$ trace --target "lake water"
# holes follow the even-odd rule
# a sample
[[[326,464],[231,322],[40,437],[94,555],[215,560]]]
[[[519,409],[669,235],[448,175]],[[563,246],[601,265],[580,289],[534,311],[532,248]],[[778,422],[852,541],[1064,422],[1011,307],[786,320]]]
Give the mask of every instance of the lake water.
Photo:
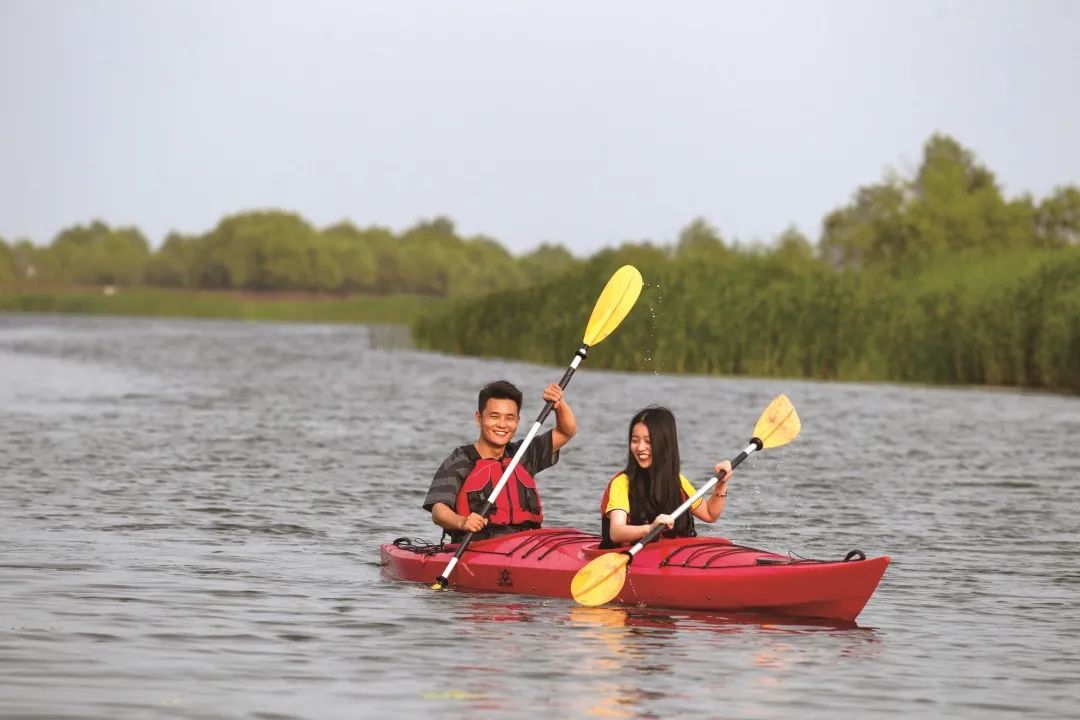
[[[677,413],[685,474],[695,479],[745,446],[759,413],[776,393],[788,393],[803,419],[803,434],[789,447],[754,455],[735,473],[724,517],[698,530],[758,548],[838,559],[853,547],[893,561],[854,629],[655,610],[583,609],[568,600],[434,591],[381,576],[378,547],[399,536],[439,539],[421,503],[433,470],[452,447],[476,439],[472,412],[479,385],[506,376],[526,391],[523,427],[537,416],[543,384],[558,380],[564,368],[385,349],[362,327],[0,314],[0,716],[127,718],[590,718],[1077,717],[1080,703],[1080,398],[1010,391],[612,373],[580,369],[567,391],[581,428],[557,466],[539,476],[549,524],[597,530],[597,501],[607,479],[624,461],[626,423],[637,408],[658,401]]]

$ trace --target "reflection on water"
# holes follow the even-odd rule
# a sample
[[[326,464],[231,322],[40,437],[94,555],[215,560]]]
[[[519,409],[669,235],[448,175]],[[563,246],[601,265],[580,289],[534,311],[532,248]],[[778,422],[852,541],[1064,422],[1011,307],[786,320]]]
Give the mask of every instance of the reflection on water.
[[[582,629],[574,636],[583,642],[582,652],[587,670],[594,677],[592,694],[597,701],[587,708],[588,714],[600,717],[649,717],[643,706],[666,698],[664,691],[645,692],[635,681],[639,672],[667,673],[673,684],[681,684],[680,670],[672,665],[676,660],[664,661],[667,656],[679,657],[674,647],[692,637],[696,643],[723,642],[722,638],[708,639],[708,634],[730,635],[753,634],[755,639],[754,666],[771,672],[756,679],[759,684],[771,687],[781,687],[785,675],[795,671],[798,663],[806,660],[799,647],[790,638],[827,632],[832,640],[843,639],[842,643],[830,642],[830,647],[837,655],[832,662],[868,656],[865,649],[876,640],[873,630],[850,622],[753,615],[720,615],[702,612],[666,613],[658,610],[597,607],[573,607],[566,621]]]
[[[586,709],[589,716],[618,718],[629,717],[650,717],[645,708],[646,691],[631,682],[635,673],[646,668],[650,672],[671,673],[672,668],[663,661],[673,626],[673,619],[660,616],[644,619],[641,615],[628,610],[598,607],[575,607],[570,610],[569,622],[584,628],[575,635],[581,640],[586,672],[593,676]],[[649,694],[653,700],[663,700],[666,694],[655,692]],[[650,628],[651,632],[641,633],[640,628]]]
[[[680,447],[689,476],[738,451],[765,403],[780,391],[792,397],[804,424],[795,444],[748,459],[732,479],[724,518],[698,530],[756,547],[809,557],[840,557],[853,547],[894,560],[856,625],[633,608],[579,608],[569,600],[431,590],[426,586],[382,579],[377,546],[402,535],[436,541],[439,534],[420,507],[430,476],[448,450],[473,438],[475,389],[495,377],[510,377],[526,390],[525,416],[540,410],[539,391],[563,369],[381,349],[379,334],[356,327],[0,315],[0,676],[0,717],[579,718],[1070,717],[1078,706],[1076,620],[1080,615],[1079,535],[1080,399],[1014,392],[610,373],[582,369],[569,390],[582,431],[541,479],[549,524],[598,531],[598,495],[625,458],[625,420],[650,401],[670,405],[679,419]]]

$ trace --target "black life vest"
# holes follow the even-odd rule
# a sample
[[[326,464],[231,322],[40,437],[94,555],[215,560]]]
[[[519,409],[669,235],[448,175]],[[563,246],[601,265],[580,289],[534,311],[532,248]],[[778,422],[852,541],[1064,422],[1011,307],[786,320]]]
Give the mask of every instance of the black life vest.
[[[599,509],[601,517],[601,542],[599,547],[603,549],[618,547],[610,537],[610,520],[605,510],[609,500],[611,486],[616,478],[625,473],[621,471],[614,476],[609,481],[602,496]],[[693,519],[692,510],[688,510],[687,524],[688,532],[686,536],[691,537],[697,537]],[[653,518],[633,518],[631,509],[627,519],[628,524],[649,524]],[[679,537],[678,525],[675,529],[665,530],[661,533],[660,537],[668,538]],[[680,486],[680,503],[689,498]]]

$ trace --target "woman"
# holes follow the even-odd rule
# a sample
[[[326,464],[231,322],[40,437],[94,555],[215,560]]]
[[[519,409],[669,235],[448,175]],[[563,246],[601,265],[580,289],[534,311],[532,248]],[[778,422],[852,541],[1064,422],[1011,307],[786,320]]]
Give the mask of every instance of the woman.
[[[602,527],[602,549],[637,542],[658,525],[667,525],[664,537],[691,537],[696,535],[693,516],[705,522],[714,522],[723,511],[731,469],[730,461],[719,462],[715,467],[716,474],[721,477],[707,501],[700,499],[691,507],[691,512],[674,519],[669,514],[697,491],[681,473],[676,426],[673,414],[664,407],[648,407],[635,414],[629,425],[629,456],[625,470],[610,481],[601,501]]]

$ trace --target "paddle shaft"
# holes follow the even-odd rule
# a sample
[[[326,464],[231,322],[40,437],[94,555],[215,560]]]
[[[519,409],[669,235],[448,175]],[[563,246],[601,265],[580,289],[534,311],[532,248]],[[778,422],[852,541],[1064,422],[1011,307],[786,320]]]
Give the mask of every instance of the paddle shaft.
[[[553,409],[554,405],[553,401],[547,401],[539,415],[487,499],[478,514],[486,518],[490,512],[496,500],[523,456],[527,448],[540,429],[544,421]],[[457,565],[459,560],[472,540],[474,533],[470,531],[463,537],[455,554],[434,584],[445,589],[449,577]],[[587,356],[588,345],[582,344],[559,382],[559,386],[565,390],[578,366]]]
[[[714,476],[676,509],[671,515],[672,519],[678,518],[696,502],[713,489],[719,483],[719,476]],[[632,547],[627,552],[631,558],[648,544],[654,540],[666,529],[666,525],[661,524],[655,527]],[[762,442],[754,437],[750,444],[731,461],[732,470],[749,456],[763,447]]]

